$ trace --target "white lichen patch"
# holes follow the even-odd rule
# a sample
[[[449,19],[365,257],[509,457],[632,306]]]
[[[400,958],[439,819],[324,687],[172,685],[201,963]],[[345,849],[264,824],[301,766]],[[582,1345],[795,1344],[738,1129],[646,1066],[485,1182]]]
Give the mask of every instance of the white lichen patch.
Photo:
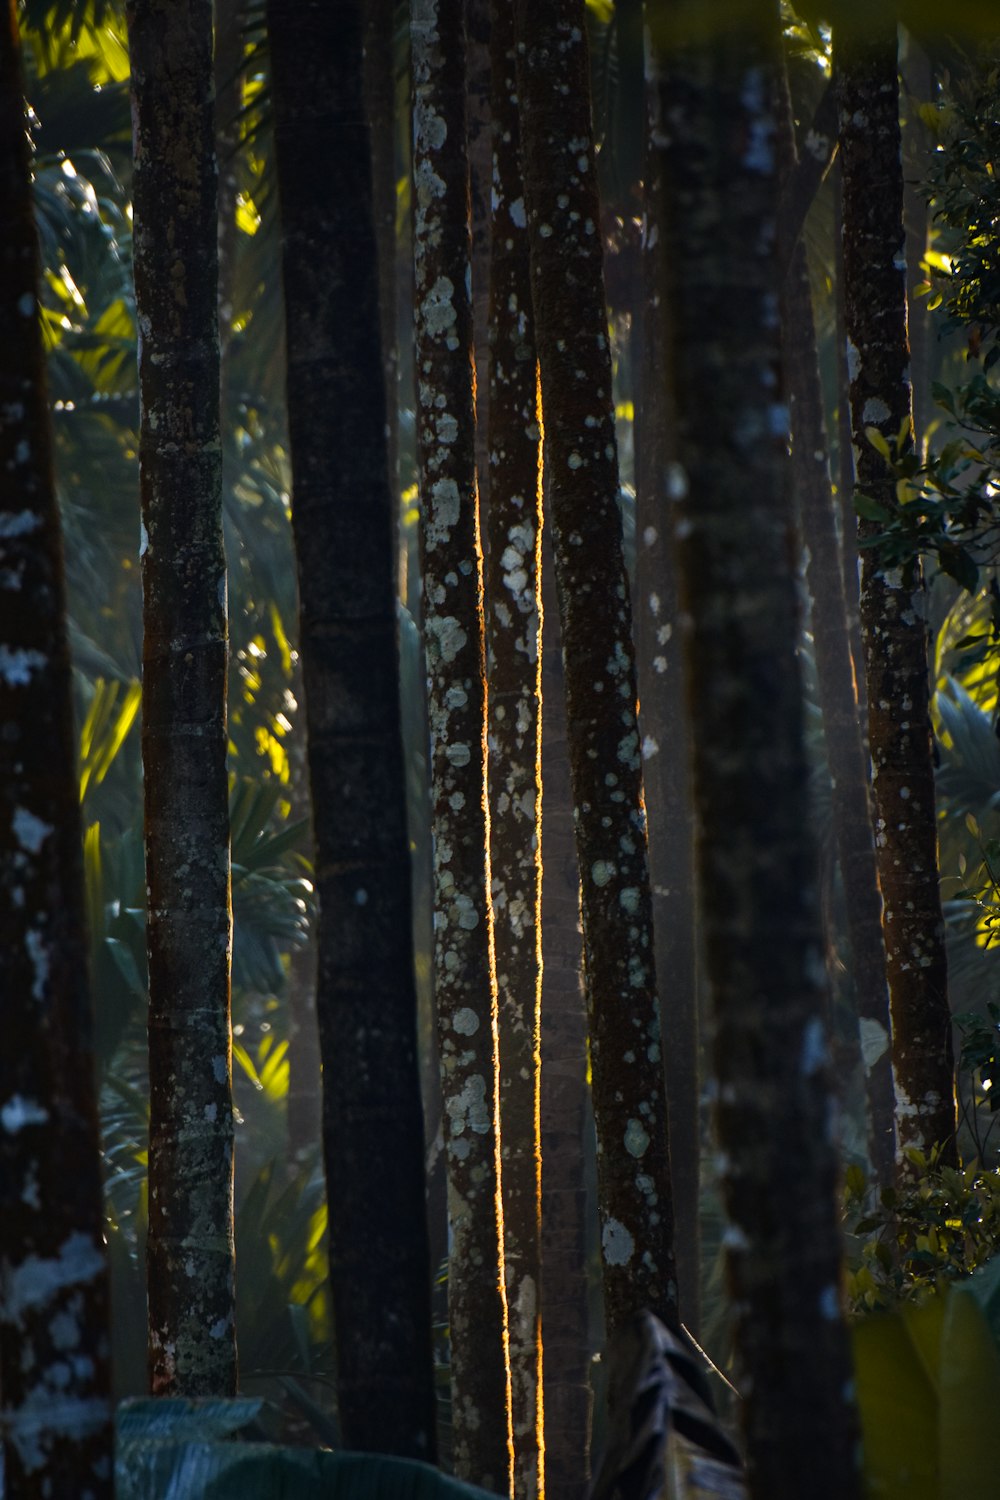
[[[869,1074],[889,1048],[889,1038],[886,1028],[878,1021],[872,1018],[862,1017],[859,1021],[860,1044],[865,1071]]]
[[[602,1229],[602,1246],[604,1258],[609,1266],[626,1266],[631,1259],[635,1249],[635,1243],[633,1237],[626,1227],[614,1218],[609,1218]]]
[[[630,915],[634,915],[638,911],[640,903],[640,893],[638,887],[626,887],[619,892],[619,904],[624,911]]]
[[[650,1144],[650,1136],[640,1121],[631,1117],[628,1121],[624,1137],[624,1144],[627,1152],[637,1160],[644,1155]]]
[[[617,872],[616,866],[612,862],[604,860],[596,860],[591,868],[591,877],[595,885],[599,887],[605,886],[613,879]]]
[[[0,514],[0,540],[12,539],[29,534],[41,525],[41,518],[34,512],[27,510],[21,512]]]
[[[804,1076],[809,1077],[820,1071],[825,1065],[828,1059],[826,1040],[822,1022],[814,1017],[807,1021],[803,1033],[801,1055],[801,1069]]]
[[[840,1315],[840,1296],[837,1286],[831,1283],[822,1290],[819,1299],[819,1309],[821,1317],[829,1321],[836,1321]]]
[[[60,1292],[66,1288],[89,1283],[104,1270],[104,1258],[99,1248],[90,1237],[78,1231],[74,1231],[68,1236],[56,1258],[44,1258],[30,1253],[18,1266],[8,1266],[5,1293],[5,1311],[9,1320],[21,1328],[24,1314],[45,1306]]]
[[[11,686],[25,686],[30,682],[33,672],[45,666],[46,658],[42,653],[30,649],[10,648],[5,645],[0,645],[0,677]]]
[[[53,825],[47,823],[25,809],[17,808],[13,816],[12,823],[13,832],[21,848],[32,854],[38,854],[45,840],[53,831]]]
[[[454,1013],[452,1024],[454,1030],[460,1034],[470,1036],[474,1034],[480,1028],[480,1019],[474,1010],[469,1007],[462,1007]]]
[[[26,1099],[18,1094],[14,1094],[0,1110],[0,1125],[7,1134],[14,1135],[27,1126],[46,1123],[50,1116],[46,1109],[34,1101]]]
[[[891,415],[890,409],[884,400],[878,396],[869,398],[865,403],[862,414],[863,420],[866,425],[879,425],[889,419]]]
[[[467,1130],[479,1134],[486,1134],[491,1126],[487,1104],[486,1081],[482,1075],[472,1075],[467,1078],[461,1091],[446,1101],[446,1107],[449,1117],[452,1136],[460,1136]]]

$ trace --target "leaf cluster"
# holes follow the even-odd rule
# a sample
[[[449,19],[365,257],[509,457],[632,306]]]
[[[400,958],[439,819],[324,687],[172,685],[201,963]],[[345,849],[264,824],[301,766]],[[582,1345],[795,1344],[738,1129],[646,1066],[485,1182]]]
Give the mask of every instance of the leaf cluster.
[[[972,1272],[1000,1251],[1000,1171],[985,1169],[978,1161],[961,1170],[942,1164],[936,1148],[929,1155],[909,1146],[905,1153],[913,1175],[900,1186],[875,1190],[859,1165],[848,1167],[845,1184],[845,1224],[852,1239],[847,1286],[850,1309],[857,1314],[907,1301],[922,1302],[943,1285]]]

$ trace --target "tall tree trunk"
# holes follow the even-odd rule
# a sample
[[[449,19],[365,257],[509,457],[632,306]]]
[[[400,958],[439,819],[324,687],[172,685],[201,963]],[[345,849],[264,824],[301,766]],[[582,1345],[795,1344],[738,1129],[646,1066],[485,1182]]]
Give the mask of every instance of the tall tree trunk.
[[[537,409],[537,366],[532,321],[529,255],[520,164],[514,16],[507,0],[494,0],[491,17],[493,173],[489,308],[489,460],[491,491],[488,519],[487,606],[491,894],[494,913],[500,1059],[500,1121],[506,1293],[508,1306],[512,1428],[515,1454],[514,1491],[519,1500],[531,1500],[544,1490],[541,1389],[540,1219],[541,1207],[540,1074],[542,812],[541,795],[541,440]]]
[[[233,1142],[230,1005],[231,917],[227,765],[227,597],[221,514],[220,379],[217,302],[218,232],[213,95],[211,0],[132,0],[127,7],[133,116],[136,305],[140,336],[140,466],[144,616],[143,748],[148,906],[150,1097],[148,1283],[150,1377],[154,1394],[227,1396],[236,1390],[233,1239]]]
[[[683,681],[682,643],[678,623],[677,579],[672,543],[663,513],[664,488],[673,452],[676,417],[666,362],[669,328],[664,244],[660,233],[663,186],[655,141],[660,131],[657,53],[650,43],[646,62],[648,119],[645,165],[642,305],[634,322],[641,343],[636,482],[636,652],[640,705],[639,721],[648,817],[656,961],[660,983],[680,1313],[686,1327],[697,1334],[700,1302],[700,1079],[693,807],[690,782],[690,749]]]
[[[71,1494],[111,1500],[113,1437],[109,1360],[108,1295],[91,1030],[81,844],[60,525],[55,493],[45,367],[38,307],[39,259],[31,192],[31,168],[15,6],[7,6],[0,29],[0,248],[0,737],[0,994],[3,998],[4,1038],[0,1059],[0,1478],[16,1500]]]
[[[743,1389],[750,1490],[755,1500],[848,1500],[861,1494],[849,1351],[842,1316],[830,1068],[822,1020],[824,979],[808,808],[801,687],[795,654],[798,627],[785,408],[780,398],[776,229],[775,106],[779,35],[776,3],[766,15],[711,26],[707,40],[675,49],[662,100],[674,126],[665,169],[671,192],[666,226],[673,290],[673,384],[678,399],[678,461],[667,482],[675,510],[684,605],[691,622],[687,640],[703,924],[714,1007],[717,1122],[727,1229],[727,1271],[736,1312],[737,1382]],[[723,19],[724,5],[680,0],[670,20],[678,29]]]
[[[475,448],[475,389],[473,360],[467,158],[465,148],[465,64],[463,0],[411,0],[414,126],[417,425],[422,507],[421,530],[429,707],[434,848],[434,974],[445,1118],[451,1236],[448,1297],[451,1340],[454,1467],[459,1476],[500,1492],[508,1490],[513,1456],[510,1442],[499,1178],[497,1018],[493,974],[486,793],[485,650]]]
[[[587,1022],[580,923],[580,882],[574,846],[573,803],[568,754],[563,661],[552,559],[550,525],[545,526],[543,561],[542,807],[543,822],[541,1078],[542,1212],[542,1318],[544,1349],[544,1488],[549,1500],[583,1500],[589,1484],[593,1394],[590,1382],[592,1348],[589,1323],[587,1243],[590,1218],[584,1161],[590,1128]]]
[[[855,1003],[857,1008],[868,1109],[868,1144],[872,1167],[879,1185],[889,1186],[894,1172],[895,1136],[888,994],[878,878],[868,794],[867,763],[857,708],[839,548],[829,470],[829,457],[809,271],[804,243],[799,237],[793,247],[784,244],[780,262],[788,267],[782,286],[782,351],[790,409],[793,474],[803,541],[807,550],[807,581],[812,603],[812,636],[830,779],[834,828],[843,887]],[[785,182],[796,167],[796,154],[791,101],[785,77],[781,84],[780,156]],[[778,240],[784,240],[789,230],[782,222]]]
[[[435,1453],[429,1302],[430,1280],[423,1200],[423,1137],[416,1046],[416,1001],[411,948],[411,903],[396,627],[395,565],[396,513],[389,477],[371,158],[363,104],[363,0],[268,0],[288,352],[288,403],[294,491],[293,509],[319,904],[317,1005],[323,1066],[323,1134],[330,1214],[330,1268],[337,1353],[338,1405],[345,1442],[351,1447],[427,1459]],[[326,162],[327,191],[316,199],[315,160]]]
[[[586,29],[583,0],[536,0],[518,6],[519,90],[523,110],[522,151],[531,244],[532,290],[540,368],[555,563],[566,678],[567,717],[581,895],[602,1234],[602,1278],[609,1335],[639,1308],[648,1307],[672,1326],[678,1322],[666,1108],[655,976],[631,620],[618,500],[619,485],[597,186],[591,135]]]
[[[892,1021],[898,1149],[942,1147],[944,1160],[955,1163],[956,1100],[944,933],[939,887],[931,722],[929,716],[925,592],[919,558],[904,570],[885,568],[875,547],[862,551],[861,623],[866,672],[876,838]],[[895,503],[895,476],[866,433],[874,428],[889,445],[912,446],[899,117],[895,21],[868,28],[838,27],[845,295],[853,434],[859,492],[890,507]],[[878,532],[879,522],[860,519],[859,539],[869,539]]]

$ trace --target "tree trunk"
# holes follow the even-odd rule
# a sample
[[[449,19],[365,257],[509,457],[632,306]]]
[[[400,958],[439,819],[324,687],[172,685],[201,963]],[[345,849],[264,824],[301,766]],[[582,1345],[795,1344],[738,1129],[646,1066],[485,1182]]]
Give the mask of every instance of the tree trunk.
[[[288,349],[288,403],[294,491],[293,509],[319,906],[317,1006],[323,1067],[323,1135],[330,1215],[330,1268],[337,1353],[338,1405],[345,1443],[353,1448],[433,1460],[435,1449],[429,1303],[430,1280],[423,1200],[423,1137],[416,1048],[416,1002],[411,947],[411,901],[396,634],[396,512],[389,476],[370,147],[363,103],[362,0],[270,0],[268,8]],[[327,190],[316,198],[315,160],[326,163]]]
[[[782,285],[782,352],[790,407],[793,475],[802,534],[808,557],[806,576],[812,603],[812,634],[831,788],[834,829],[841,873],[868,1109],[868,1143],[872,1168],[880,1186],[888,1186],[893,1179],[895,1142],[888,989],[881,919],[881,905],[868,794],[867,764],[858,713],[829,466],[829,456],[809,272],[804,242],[799,238],[793,247],[786,244],[780,261],[789,267]],[[786,80],[782,80],[779,131],[780,157],[786,182],[795,167],[794,123]],[[785,240],[788,230],[782,222],[778,239]]]
[[[944,1161],[955,1163],[956,1103],[943,919],[940,902],[931,726],[929,712],[925,592],[919,558],[906,569],[886,568],[871,545],[862,552],[861,623],[866,672],[876,838],[892,1021],[892,1053],[896,1087],[897,1150],[942,1148]],[[845,295],[854,448],[859,492],[890,507],[895,503],[895,476],[866,433],[873,429],[902,452],[912,447],[898,96],[895,22],[869,30],[838,29]],[[857,531],[862,542],[878,533],[879,522],[861,519]]]
[[[506,1292],[508,1308],[515,1493],[519,1500],[531,1500],[544,1490],[541,1420],[540,1235],[541,1192],[540,1073],[542,811],[541,794],[541,442],[537,411],[537,368],[532,317],[529,258],[520,162],[514,17],[509,4],[496,0],[492,7],[492,79],[493,175],[489,307],[489,460],[491,492],[488,520],[487,606],[491,895],[494,913],[500,1059],[500,1120]]]
[[[3,1444],[0,1462],[12,1500],[87,1493],[98,1500],[112,1497],[113,1434],[109,1360],[108,1293],[94,1080],[81,844],[60,525],[54,486],[45,366],[38,307],[39,259],[31,192],[31,166],[15,7],[9,6],[0,27],[0,289],[0,801],[0,984],[5,1020],[0,1062],[0,1428]]]
[[[543,970],[541,1027],[542,1261],[542,1317],[544,1348],[544,1484],[547,1500],[585,1500],[590,1478],[590,1448],[593,1404],[587,1266],[588,1228],[592,1211],[586,1187],[585,1160],[590,1124],[587,1019],[584,993],[579,871],[576,862],[566,720],[564,671],[552,561],[550,527],[546,525],[543,558],[543,714],[542,737],[543,872],[542,907]]]
[[[657,54],[651,46],[647,59],[649,113],[645,175],[641,305],[634,323],[641,343],[636,476],[636,645],[644,783],[646,788],[657,975],[662,976],[660,984],[680,1314],[687,1329],[697,1334],[700,1302],[700,1077],[693,808],[690,783],[690,749],[683,681],[682,645],[678,625],[677,579],[672,543],[663,515],[664,483],[673,454],[676,418],[666,359],[669,336],[667,285],[661,234],[663,186],[655,140],[660,130]]]
[[[222,537],[219,396],[217,189],[213,111],[212,0],[134,0],[127,6],[133,116],[136,307],[140,336],[140,474],[143,532],[144,652],[143,747],[148,908],[150,1095],[148,1284],[150,1377],[154,1394],[231,1396],[236,1389],[233,1265],[233,1141],[230,1008],[231,921],[226,718],[227,649],[226,571]]]
[[[609,1335],[643,1306],[674,1327],[678,1322],[666,1108],[655,976],[630,606],[623,555],[610,354],[604,296],[599,206],[591,134],[586,29],[583,0],[538,0],[519,6],[519,91],[523,110],[522,149],[531,247],[532,289],[540,370],[555,563],[566,678],[567,718],[581,893],[602,1235],[602,1278]]]
[[[485,756],[486,712],[482,566],[477,499],[467,156],[465,150],[465,64],[463,0],[411,0],[414,128],[417,426],[422,506],[421,528],[434,831],[434,977],[445,1114],[451,1236],[449,1279],[454,1467],[457,1476],[501,1492],[509,1489],[511,1464],[499,1184],[497,1017],[493,985]]]
[[[712,28],[711,39],[674,50],[661,104],[673,127],[665,170],[671,193],[666,228],[673,285],[673,385],[678,397],[678,458],[666,485],[675,510],[684,607],[691,620],[687,639],[703,925],[714,1012],[720,1173],[727,1218],[727,1272],[736,1311],[737,1386],[742,1387],[750,1488],[754,1500],[846,1500],[861,1494],[849,1351],[842,1315],[830,1068],[823,1028],[824,980],[808,807],[801,687],[795,653],[798,629],[786,411],[779,393],[779,357],[775,111],[779,29],[776,3],[767,15]],[[704,0],[682,0],[673,19],[678,28],[707,18]]]
[[[364,0],[364,81],[365,109],[371,141],[373,209],[378,261],[379,304],[384,374],[388,465],[393,501],[397,503],[399,484],[398,438],[398,391],[399,355],[397,334],[396,177],[396,157],[395,0]]]

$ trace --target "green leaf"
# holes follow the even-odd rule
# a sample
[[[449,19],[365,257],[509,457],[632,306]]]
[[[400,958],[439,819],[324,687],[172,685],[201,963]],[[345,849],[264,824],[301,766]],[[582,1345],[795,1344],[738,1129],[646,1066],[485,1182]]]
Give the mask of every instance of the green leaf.
[[[885,523],[892,519],[892,513],[888,507],[873,498],[856,491],[854,495],[854,508],[858,515],[865,519]]]

